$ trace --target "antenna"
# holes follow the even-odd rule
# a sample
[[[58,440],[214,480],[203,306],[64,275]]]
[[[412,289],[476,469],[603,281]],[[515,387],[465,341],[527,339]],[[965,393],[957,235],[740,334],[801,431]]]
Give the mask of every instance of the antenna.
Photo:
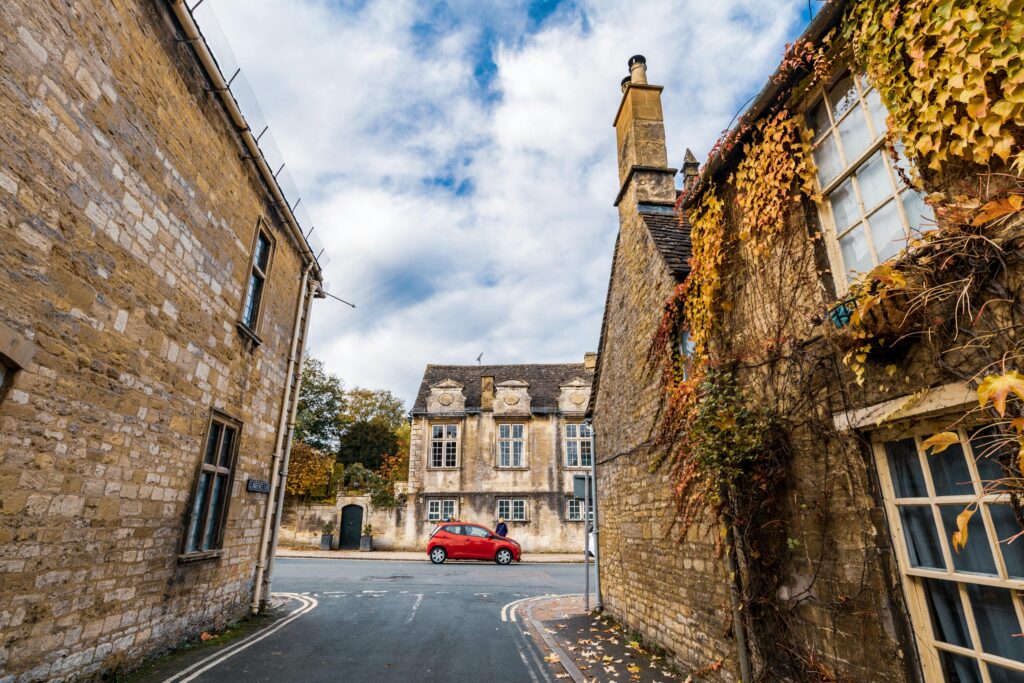
[[[481,351],[481,353],[477,358],[478,365],[481,365],[481,360],[483,355],[484,355]]]

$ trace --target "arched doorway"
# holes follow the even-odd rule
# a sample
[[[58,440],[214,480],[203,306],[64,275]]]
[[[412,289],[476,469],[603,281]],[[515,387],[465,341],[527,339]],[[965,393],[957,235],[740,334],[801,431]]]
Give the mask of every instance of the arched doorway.
[[[363,517],[363,510],[362,506],[355,504],[350,504],[342,507],[342,518],[340,534],[339,548],[344,549],[359,549]]]

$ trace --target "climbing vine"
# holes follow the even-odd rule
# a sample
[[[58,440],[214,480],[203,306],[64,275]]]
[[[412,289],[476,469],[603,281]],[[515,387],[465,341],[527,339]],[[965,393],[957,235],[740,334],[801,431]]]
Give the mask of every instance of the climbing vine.
[[[986,167],[994,157],[1011,164],[1016,173],[1024,172],[1020,122],[1024,119],[1024,55],[1019,48],[1024,42],[1024,0],[942,0],[864,0],[853,3],[845,22],[845,37],[853,47],[856,61],[864,67],[891,115],[891,128],[897,130],[913,156],[918,156],[926,167],[938,172],[946,161],[955,157]]]

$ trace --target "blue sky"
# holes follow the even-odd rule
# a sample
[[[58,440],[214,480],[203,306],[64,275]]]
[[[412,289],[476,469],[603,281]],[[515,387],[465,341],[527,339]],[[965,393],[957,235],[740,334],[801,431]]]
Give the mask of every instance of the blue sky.
[[[789,43],[808,23],[808,0],[479,1],[417,2],[410,0],[207,0],[256,95],[332,259],[325,272],[331,292],[357,304],[354,310],[332,300],[316,302],[308,350],[352,386],[391,389],[410,403],[427,363],[473,363],[481,352],[485,363],[571,362],[596,349],[617,223],[613,201],[618,189],[613,122],[628,57],[639,52],[648,58],[648,80],[663,85],[669,164],[678,167],[688,146],[701,160],[740,106],[767,81]]]

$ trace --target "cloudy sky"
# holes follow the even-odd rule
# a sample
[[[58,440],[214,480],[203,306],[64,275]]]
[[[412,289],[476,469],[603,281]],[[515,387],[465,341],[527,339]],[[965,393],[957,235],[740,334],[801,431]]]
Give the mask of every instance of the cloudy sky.
[[[358,305],[354,310],[330,299],[315,304],[308,350],[352,386],[391,389],[410,403],[426,363],[483,363],[578,362],[597,345],[617,222],[613,201],[618,189],[613,122],[628,57],[639,52],[647,57],[649,82],[662,84],[670,165],[678,167],[688,146],[701,160],[740,106],[766,82],[787,44],[805,27],[810,10],[808,0],[617,0],[513,1],[206,0],[195,15],[200,23],[212,8],[256,96],[332,259],[325,271],[331,292]]]

